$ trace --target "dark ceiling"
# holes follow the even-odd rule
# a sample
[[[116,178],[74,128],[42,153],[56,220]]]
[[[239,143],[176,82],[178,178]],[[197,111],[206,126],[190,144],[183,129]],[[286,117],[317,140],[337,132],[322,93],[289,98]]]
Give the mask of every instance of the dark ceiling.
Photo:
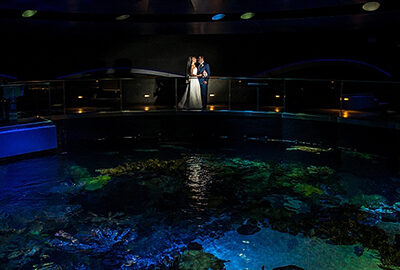
[[[43,11],[72,12],[70,13],[96,13],[100,14],[109,13],[123,14],[130,13],[171,13],[175,14],[190,13],[206,13],[210,14],[223,12],[226,13],[239,13],[244,11],[263,12],[267,11],[288,10],[323,8],[327,7],[332,8],[357,4],[362,4],[366,2],[361,0],[265,0],[84,0],[68,0],[64,1],[44,0],[2,0],[0,4],[0,8],[21,10],[28,9],[35,9]]]
[[[2,27],[2,31],[20,31],[36,29],[45,29],[49,31],[68,30],[74,31],[78,30],[83,33],[91,33],[107,31],[127,32],[137,34],[225,34],[248,33],[283,32],[306,31],[314,32],[327,31],[376,31],[396,29],[400,26],[400,1],[380,1],[382,7],[374,12],[365,12],[361,6],[367,1],[355,0],[258,0],[124,0],[113,1],[107,0],[75,0],[61,1],[47,0],[43,1],[33,0],[1,0],[0,5],[0,24],[8,26]],[[37,14],[31,18],[22,18],[21,13],[28,8],[38,10]],[[241,14],[248,11],[255,12],[256,16],[252,19],[244,21],[239,18]],[[218,13],[223,13],[227,16],[221,21],[212,21],[211,16]],[[130,18],[124,21],[115,21],[116,15],[130,14]]]

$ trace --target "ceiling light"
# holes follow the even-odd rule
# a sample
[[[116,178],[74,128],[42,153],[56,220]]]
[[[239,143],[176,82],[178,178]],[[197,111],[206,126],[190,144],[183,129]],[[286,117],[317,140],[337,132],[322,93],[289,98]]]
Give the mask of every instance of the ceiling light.
[[[22,17],[27,18],[34,16],[37,12],[37,10],[26,10],[22,13]]]
[[[213,20],[215,21],[223,19],[225,16],[225,14],[217,14],[213,16],[212,19]]]
[[[371,12],[371,11],[375,11],[380,8],[380,3],[378,2],[368,2],[366,3],[362,6],[363,10]]]
[[[243,14],[242,14],[240,18],[244,20],[247,20],[253,18],[255,15],[255,13],[251,12],[247,12]]]
[[[129,14],[122,14],[124,15],[117,16],[115,19],[119,21],[125,20],[131,17],[130,16]]]

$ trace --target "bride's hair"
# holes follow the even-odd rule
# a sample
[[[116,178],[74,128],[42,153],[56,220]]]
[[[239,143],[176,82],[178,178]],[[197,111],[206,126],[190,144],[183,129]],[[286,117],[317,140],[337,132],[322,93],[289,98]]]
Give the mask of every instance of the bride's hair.
[[[193,56],[189,56],[187,61],[186,72],[186,77],[187,79],[190,75],[192,60]]]

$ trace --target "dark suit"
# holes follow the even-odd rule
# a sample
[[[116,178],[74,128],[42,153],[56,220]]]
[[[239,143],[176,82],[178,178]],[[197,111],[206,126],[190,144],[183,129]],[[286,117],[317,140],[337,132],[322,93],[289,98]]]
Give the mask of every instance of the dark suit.
[[[207,105],[208,84],[208,83],[210,75],[210,69],[209,64],[205,63],[199,65],[198,68],[198,75],[203,74],[204,71],[208,72],[207,73],[207,78],[199,77],[200,87],[201,87],[202,105],[203,109],[205,109]],[[203,84],[206,80],[207,84]]]

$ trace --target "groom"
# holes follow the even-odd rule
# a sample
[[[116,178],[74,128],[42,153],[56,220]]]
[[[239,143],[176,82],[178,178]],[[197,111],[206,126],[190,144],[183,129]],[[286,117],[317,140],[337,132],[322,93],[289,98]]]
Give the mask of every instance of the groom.
[[[204,60],[204,56],[199,56],[198,59],[198,64],[199,62],[198,69],[198,75],[203,75],[199,77],[200,87],[201,87],[202,105],[202,109],[206,111],[207,101],[208,83],[210,75],[210,69],[209,64],[205,63]]]

